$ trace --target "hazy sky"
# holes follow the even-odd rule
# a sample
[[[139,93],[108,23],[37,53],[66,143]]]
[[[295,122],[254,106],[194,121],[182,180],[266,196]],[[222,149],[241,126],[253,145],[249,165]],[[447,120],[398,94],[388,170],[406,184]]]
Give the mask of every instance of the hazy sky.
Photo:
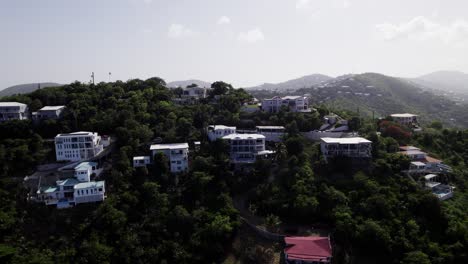
[[[209,81],[224,80],[238,86],[256,85],[265,82],[277,82],[313,73],[321,73],[334,76],[348,73],[375,72],[406,77],[419,75],[438,70],[456,70],[468,72],[468,0],[228,0],[13,0],[0,0],[0,89],[14,84],[45,81],[67,83],[76,80],[89,82],[91,71],[95,72],[97,81],[108,81],[108,72],[112,72],[112,80],[142,79],[157,76],[169,81],[193,78]]]

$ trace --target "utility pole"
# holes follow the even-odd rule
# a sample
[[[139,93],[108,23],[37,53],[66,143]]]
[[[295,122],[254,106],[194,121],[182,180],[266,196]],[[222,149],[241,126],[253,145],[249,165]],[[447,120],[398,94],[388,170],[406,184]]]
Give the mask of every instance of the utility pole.
[[[95,82],[95,76],[93,71],[91,76],[92,80],[92,83],[94,86]]]

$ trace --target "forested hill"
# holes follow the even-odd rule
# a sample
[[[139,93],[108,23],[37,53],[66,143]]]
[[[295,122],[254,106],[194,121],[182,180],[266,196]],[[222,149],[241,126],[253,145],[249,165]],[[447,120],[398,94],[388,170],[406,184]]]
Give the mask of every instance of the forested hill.
[[[356,114],[315,105],[317,110],[310,113],[297,113],[283,110],[278,113],[255,112],[251,113],[240,112],[242,105],[253,100],[250,94],[223,82],[214,82],[207,97],[191,105],[179,105],[172,100],[178,96],[176,89],[168,89],[162,79],[156,77],[145,80],[92,84],[73,83],[59,87],[41,89],[28,94],[11,96],[1,99],[26,103],[33,112],[44,105],[67,105],[60,120],[33,122],[29,120],[13,120],[0,123],[0,263],[268,263],[278,263],[284,244],[262,239],[242,219],[271,232],[296,236],[319,234],[330,236],[333,247],[333,263],[356,264],[425,264],[468,263],[467,203],[468,199],[468,130],[445,129],[437,122],[412,135],[396,124],[392,126],[403,133],[376,132],[378,123],[368,118],[359,118]],[[29,201],[27,187],[23,185],[24,176],[32,174],[38,165],[56,162],[53,139],[57,134],[76,131],[92,131],[115,139],[110,157],[103,166],[106,170],[99,177],[105,181],[106,199],[98,204],[82,204],[62,210]],[[303,137],[301,132],[317,129],[330,110],[349,120],[354,130],[372,142],[372,159],[361,172],[352,167],[353,163],[342,156],[327,164],[320,150],[320,145]],[[285,126],[287,133],[280,143],[267,145],[268,150],[275,150],[273,157],[258,160],[244,169],[234,169],[230,161],[229,144],[222,140],[207,142],[206,127],[210,124],[222,124],[241,128],[262,125]],[[409,158],[394,152],[403,144],[420,147],[453,168],[453,172],[444,176],[444,181],[456,186],[454,197],[444,202],[400,171],[409,167]],[[146,167],[132,168],[132,156],[149,155],[149,145],[157,138],[161,138],[162,143],[201,142],[200,148],[190,148],[188,171],[175,175],[170,173],[169,161],[161,154],[153,155],[153,163]],[[363,75],[348,83],[371,83],[383,76]],[[388,94],[398,100],[405,92],[392,88],[393,82],[388,80]]]
[[[281,91],[286,91],[290,90],[293,91],[298,89],[311,87],[317,85],[324,83],[333,79],[332,77],[321,74],[313,74],[294,79],[279,83],[265,83],[259,86],[244,88],[250,90],[260,90]]]
[[[2,90],[0,90],[0,97],[12,95],[17,94],[23,94],[32,92],[40,88],[42,88],[60,86],[60,84],[56,83],[48,82],[44,82],[46,83],[34,83],[17,85],[6,88]]]
[[[316,86],[312,88],[299,90],[294,93],[300,95],[309,93],[313,104],[323,104],[336,109],[343,109],[357,111],[366,116],[372,116],[373,111],[376,117],[383,117],[393,113],[403,113],[408,112],[420,115],[420,120],[424,123],[429,123],[437,119],[448,126],[468,127],[468,110],[467,106],[459,105],[445,97],[436,95],[428,91],[423,90],[407,81],[397,78],[374,73],[364,73],[366,74],[354,75],[331,82],[321,86]],[[264,92],[256,91],[252,95],[263,97],[272,95]]]

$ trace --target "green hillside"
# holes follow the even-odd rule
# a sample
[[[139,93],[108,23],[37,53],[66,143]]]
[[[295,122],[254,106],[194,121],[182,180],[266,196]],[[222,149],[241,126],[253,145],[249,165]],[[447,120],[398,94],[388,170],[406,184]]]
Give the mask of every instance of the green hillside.
[[[23,94],[30,93],[40,88],[53,87],[60,86],[60,84],[56,83],[47,82],[45,83],[38,83],[22,84],[9,87],[4,89],[0,91],[0,97],[13,95],[18,94]]]
[[[436,95],[428,91],[423,90],[406,81],[396,78],[374,73],[367,73],[356,75],[340,80],[330,82],[320,87],[298,90],[295,94],[304,94],[309,93],[313,104],[322,104],[336,109],[340,109],[358,111],[362,114],[370,117],[374,111],[375,117],[384,117],[393,113],[401,113],[408,112],[420,115],[420,122],[427,123],[438,120],[450,126],[468,127],[468,110],[466,106],[458,105],[445,97]]]

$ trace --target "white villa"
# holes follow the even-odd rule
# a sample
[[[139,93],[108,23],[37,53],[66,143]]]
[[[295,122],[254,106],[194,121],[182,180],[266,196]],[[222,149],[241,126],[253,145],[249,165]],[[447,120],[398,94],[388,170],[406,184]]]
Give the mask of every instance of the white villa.
[[[443,164],[443,162],[428,155],[420,149],[416,147],[412,146],[401,146],[399,153],[408,156],[411,160],[408,172],[411,173],[439,173],[450,172],[451,170],[450,166]]]
[[[151,164],[151,157],[149,156],[137,156],[133,157],[133,167],[135,168],[140,167],[144,167],[150,164]]]
[[[208,93],[208,88],[204,88],[196,86],[197,87],[190,87],[182,88],[183,90],[181,95],[180,98],[173,98],[173,102],[180,104],[193,104],[198,100],[206,98]]]
[[[56,161],[79,161],[86,160],[92,158],[100,153],[103,149],[103,142],[101,142],[101,137],[97,133],[89,132],[76,132],[72,133],[64,134],[59,134],[55,137],[55,141]]]
[[[246,163],[254,163],[258,157],[267,157],[275,152],[269,151],[265,149],[265,136],[258,134],[231,134],[223,137],[222,139],[227,140],[230,145],[230,157],[231,163],[237,164]]]
[[[291,112],[311,112],[311,109],[309,107],[309,98],[304,96],[288,96],[282,97],[276,96],[270,99],[263,99],[261,106],[262,110],[267,112],[274,113],[279,112],[282,106],[287,106]]]
[[[426,189],[431,190],[431,191],[439,200],[443,201],[453,197],[453,187],[448,185],[443,184],[437,181],[439,176],[435,174],[429,174],[424,176],[425,186]]]
[[[285,132],[285,127],[281,126],[256,126],[256,133],[265,136],[265,141],[277,142],[281,142],[283,137],[286,133]]]
[[[330,158],[337,157],[364,158],[371,158],[372,142],[366,139],[361,137],[343,138],[328,138],[324,137],[326,138],[321,138],[321,151],[324,156],[326,160]]]
[[[402,125],[408,126],[417,125],[417,117],[419,116],[412,114],[408,113],[404,113],[402,114],[392,114],[390,115],[394,121]]]
[[[170,172],[175,173],[183,172],[188,170],[188,159],[189,147],[188,143],[173,143],[171,144],[161,144],[151,145],[150,149],[152,153],[152,158],[157,153],[163,153],[168,159],[170,163]]]
[[[207,132],[209,141],[215,141],[218,139],[231,134],[235,134],[236,132],[236,127],[227,126],[221,125],[210,125],[209,127],[208,125]]]
[[[80,181],[83,182],[89,182],[91,181],[91,177],[94,173],[97,176],[101,173],[102,169],[98,169],[98,163],[94,162],[83,162],[74,167],[74,177]]]
[[[43,202],[47,205],[54,205],[59,209],[71,207],[82,203],[99,202],[105,200],[105,181],[91,181],[91,175],[94,174],[99,175],[102,170],[97,168],[97,163],[91,162],[82,162],[74,168],[74,175],[75,177],[57,181],[55,186],[48,186],[39,188],[37,192],[37,201]]]
[[[63,106],[46,106],[42,108],[36,112],[33,112],[32,115],[33,120],[53,119],[59,119],[63,112],[66,107],[62,105]]]
[[[11,120],[23,120],[28,119],[28,106],[25,104],[20,103],[16,102],[0,102],[0,122]]]

